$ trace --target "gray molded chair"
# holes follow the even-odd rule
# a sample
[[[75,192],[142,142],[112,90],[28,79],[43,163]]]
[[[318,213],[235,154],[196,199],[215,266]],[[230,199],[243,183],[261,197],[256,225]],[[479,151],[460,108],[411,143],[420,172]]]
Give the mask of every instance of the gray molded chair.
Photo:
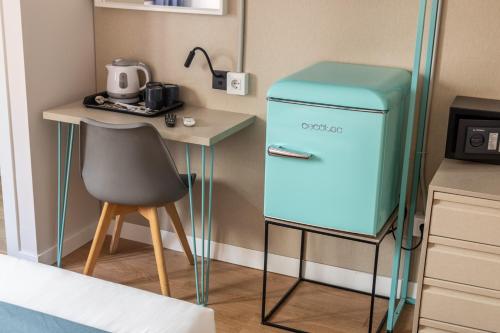
[[[82,178],[89,193],[104,203],[97,228],[83,274],[92,275],[108,229],[112,219],[116,218],[110,249],[111,254],[116,251],[125,215],[136,211],[149,220],[162,295],[170,295],[157,211],[157,207],[165,207],[167,213],[170,217],[177,234],[190,263],[194,263],[192,254],[174,202],[188,194],[188,176],[179,174],[172,158],[160,135],[152,125],[146,124],[114,125],[83,119],[80,124],[80,161]],[[190,179],[194,182],[194,176]]]

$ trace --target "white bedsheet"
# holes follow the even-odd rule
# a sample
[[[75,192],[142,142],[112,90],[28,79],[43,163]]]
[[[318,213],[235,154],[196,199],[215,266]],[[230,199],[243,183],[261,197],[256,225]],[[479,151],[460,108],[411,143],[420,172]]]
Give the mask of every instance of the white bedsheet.
[[[174,332],[179,333],[215,333],[215,324],[213,310],[182,301],[133,288],[101,280],[47,265],[33,263],[4,255],[0,255],[0,301],[16,305],[55,316],[88,326],[111,332],[156,333]]]

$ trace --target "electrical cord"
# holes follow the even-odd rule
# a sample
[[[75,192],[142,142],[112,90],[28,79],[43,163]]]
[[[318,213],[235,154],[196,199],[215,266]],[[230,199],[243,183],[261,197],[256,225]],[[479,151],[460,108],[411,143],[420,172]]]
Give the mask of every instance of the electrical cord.
[[[421,245],[423,241],[424,226],[423,222],[419,227],[420,233],[420,238],[416,245],[410,248],[407,248],[403,246],[400,248],[406,251],[411,251],[409,252],[416,250]],[[394,232],[397,230],[397,227],[394,227],[388,231],[391,232],[391,233],[394,239],[395,241],[396,239]]]
[[[403,246],[401,246],[402,249],[408,251],[413,251],[418,248],[421,244],[423,240],[424,224],[420,224],[419,228],[420,232],[420,238],[417,244],[411,248],[407,248]],[[396,239],[396,237],[394,233],[397,229],[397,226],[395,226],[390,229],[387,231],[391,233],[394,239],[395,241]],[[408,210],[409,209],[405,208],[404,219],[405,221],[408,215]]]

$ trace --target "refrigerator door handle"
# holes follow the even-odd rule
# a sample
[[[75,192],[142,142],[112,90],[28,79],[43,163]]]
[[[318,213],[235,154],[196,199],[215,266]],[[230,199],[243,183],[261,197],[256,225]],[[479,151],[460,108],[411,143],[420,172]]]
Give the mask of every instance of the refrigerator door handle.
[[[270,144],[267,151],[270,156],[283,157],[289,158],[304,159],[309,160],[312,156],[313,155],[309,153],[299,152],[287,149],[281,146],[271,145]]]

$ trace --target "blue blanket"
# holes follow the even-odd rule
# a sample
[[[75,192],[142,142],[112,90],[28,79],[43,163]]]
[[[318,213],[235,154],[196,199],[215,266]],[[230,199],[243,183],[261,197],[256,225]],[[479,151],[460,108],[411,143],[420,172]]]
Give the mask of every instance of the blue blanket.
[[[0,333],[103,333],[104,331],[79,324],[63,319],[46,314],[24,308],[14,305],[2,302],[0,302]]]

